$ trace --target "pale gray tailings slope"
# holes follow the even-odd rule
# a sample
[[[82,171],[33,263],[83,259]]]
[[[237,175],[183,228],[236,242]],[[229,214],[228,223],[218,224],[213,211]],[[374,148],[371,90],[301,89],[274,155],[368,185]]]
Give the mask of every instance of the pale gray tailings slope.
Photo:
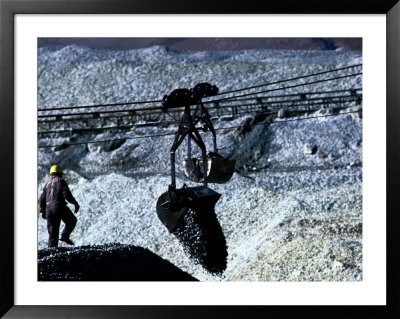
[[[226,238],[228,249],[228,265],[223,277],[213,276],[186,256],[178,240],[163,227],[155,213],[156,199],[166,190],[169,183],[169,150],[173,137],[137,139],[128,140],[110,148],[99,145],[71,146],[65,149],[40,149],[39,154],[39,194],[48,176],[45,171],[56,161],[63,165],[72,191],[81,205],[77,227],[71,238],[79,245],[118,243],[139,246],[149,250],[200,280],[228,280],[353,281],[362,279],[362,119],[355,115],[344,114],[337,116],[278,123],[272,123],[267,119],[247,132],[242,129],[219,131],[218,139],[221,154],[237,160],[238,167],[246,170],[251,179],[236,175],[226,184],[209,186],[223,195],[216,206],[216,213]],[[40,48],[39,53],[39,107],[76,105],[158,99],[178,87],[192,87],[197,83],[206,81],[216,85],[223,91],[250,86],[354,64],[361,63],[361,53],[346,50],[328,51],[285,51],[185,52],[158,47],[140,50],[122,51],[104,51],[72,46],[61,48]],[[361,77],[340,82],[322,83],[318,86],[286,90],[292,92],[362,87]],[[184,179],[180,162],[184,157],[185,142],[177,157],[178,187],[185,183],[195,185]],[[38,218],[39,248],[45,248],[47,238],[45,222]],[[247,116],[231,122],[215,121],[215,127],[233,126],[245,123]],[[149,135],[174,130],[163,128],[146,128],[134,133]],[[319,151],[312,156],[304,153],[305,144],[316,146]],[[98,134],[90,139],[103,139],[111,136]],[[46,140],[51,143],[70,140],[64,138]],[[208,135],[205,142],[210,146],[212,141]]]

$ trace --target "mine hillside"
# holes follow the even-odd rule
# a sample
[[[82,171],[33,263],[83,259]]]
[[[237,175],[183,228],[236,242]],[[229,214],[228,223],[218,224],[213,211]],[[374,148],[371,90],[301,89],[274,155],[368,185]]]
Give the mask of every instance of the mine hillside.
[[[47,247],[47,223],[39,214],[37,219],[39,280],[210,281],[361,281],[363,277],[362,212],[362,51],[346,49],[320,50],[271,50],[201,51],[179,50],[161,46],[129,50],[108,50],[69,45],[40,47],[38,53],[38,199],[49,176],[49,168],[56,163],[63,168],[65,180],[80,206],[76,227],[71,236],[74,246],[61,243],[58,249]],[[171,180],[170,152],[184,110],[182,106],[164,108],[162,99],[178,88],[192,89],[201,82],[218,87],[218,92],[200,99],[208,113],[216,133],[217,153],[220,159],[234,161],[232,177],[223,183],[208,183],[207,188],[221,196],[214,203],[207,206],[207,199],[191,207],[180,219],[173,232],[169,231],[157,214],[157,202],[162,195],[167,193]],[[204,184],[187,178],[184,162],[188,157],[188,137],[175,152],[176,189],[191,189]],[[196,126],[208,152],[214,152],[212,131],[203,129],[201,120]],[[203,156],[200,147],[191,140],[191,157],[197,159]],[[193,115],[195,104],[189,107]]]

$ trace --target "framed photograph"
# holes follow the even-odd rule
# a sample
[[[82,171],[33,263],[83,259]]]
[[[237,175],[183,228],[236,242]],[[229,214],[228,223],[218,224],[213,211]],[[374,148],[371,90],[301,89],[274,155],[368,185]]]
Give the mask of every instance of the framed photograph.
[[[6,318],[27,317],[116,317],[233,317],[278,315],[319,316],[328,311],[344,317],[372,314],[386,319],[397,315],[394,269],[396,204],[398,109],[400,5],[396,1],[374,2],[349,1],[345,3],[329,1],[317,5],[310,1],[243,5],[234,2],[228,7],[220,2],[188,4],[181,1],[33,1],[1,1],[1,124],[3,198],[3,242],[0,314]]]

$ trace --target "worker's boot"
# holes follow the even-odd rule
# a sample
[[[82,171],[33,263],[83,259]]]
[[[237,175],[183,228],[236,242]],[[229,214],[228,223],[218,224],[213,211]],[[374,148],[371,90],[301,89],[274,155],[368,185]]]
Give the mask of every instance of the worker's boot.
[[[74,245],[74,242],[68,238],[64,238],[62,237],[61,236],[60,241],[62,241],[69,245]]]

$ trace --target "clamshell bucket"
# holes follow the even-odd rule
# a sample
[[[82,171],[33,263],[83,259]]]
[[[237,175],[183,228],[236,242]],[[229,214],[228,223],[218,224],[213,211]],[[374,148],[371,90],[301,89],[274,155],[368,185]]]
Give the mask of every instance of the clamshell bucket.
[[[159,198],[156,205],[156,209],[158,217],[171,234],[173,233],[178,223],[190,209],[198,211],[204,209],[213,209],[216,203],[219,199],[221,195],[209,188],[204,186],[198,186],[196,187],[184,187],[175,191],[178,195],[179,199],[174,203],[171,201],[169,192],[163,193]]]
[[[207,157],[207,183],[217,183],[222,184],[228,182],[231,178],[233,174],[235,167],[235,160],[231,160],[223,158],[211,157]],[[203,182],[203,158],[198,158],[184,159],[184,168],[185,174],[191,181],[196,182]]]

